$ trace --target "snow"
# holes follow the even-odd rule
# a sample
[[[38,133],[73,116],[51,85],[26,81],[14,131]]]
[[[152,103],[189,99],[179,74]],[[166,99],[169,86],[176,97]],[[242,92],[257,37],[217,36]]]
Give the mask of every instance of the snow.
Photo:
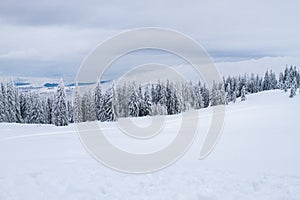
[[[205,160],[199,160],[201,146],[211,119],[211,108],[199,110],[199,134],[191,147],[184,156],[171,166],[154,173],[136,175],[118,172],[104,166],[97,162],[85,151],[75,131],[74,124],[67,127],[58,127],[47,125],[0,124],[0,199],[10,200],[15,199],[62,199],[66,200],[91,199],[185,199],[192,200],[241,199],[245,200],[250,199],[274,200],[278,199],[300,199],[300,136],[299,131],[300,97],[299,93],[293,98],[288,98],[289,94],[282,91],[276,90],[247,95],[247,100],[242,102],[238,98],[236,104],[232,103],[226,107],[226,116],[222,136],[212,153]],[[139,151],[150,152],[162,148],[172,140],[180,123],[181,115],[167,116],[163,133],[148,140],[135,140],[123,134],[118,129],[115,122],[99,123],[110,141],[121,148],[130,151]],[[134,124],[147,125],[152,119],[148,117],[133,118]]]

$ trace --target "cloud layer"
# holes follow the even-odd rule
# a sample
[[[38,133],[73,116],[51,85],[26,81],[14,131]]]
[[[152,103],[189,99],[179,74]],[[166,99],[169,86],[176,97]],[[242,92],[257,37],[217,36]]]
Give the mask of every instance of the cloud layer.
[[[36,0],[22,1],[13,0],[11,1],[1,1],[0,6],[0,70],[2,74],[26,74],[47,76],[48,74],[57,76],[68,75],[72,76],[82,61],[93,48],[108,37],[121,31],[139,27],[153,26],[174,29],[184,33],[192,37],[205,47],[216,61],[233,61],[265,57],[288,56],[300,56],[300,29],[297,21],[300,17],[299,8],[300,2],[296,0],[284,1],[260,1],[256,0],[242,1],[237,0],[225,1],[212,0],[188,1],[169,0],[165,1],[78,1],[40,1]]]

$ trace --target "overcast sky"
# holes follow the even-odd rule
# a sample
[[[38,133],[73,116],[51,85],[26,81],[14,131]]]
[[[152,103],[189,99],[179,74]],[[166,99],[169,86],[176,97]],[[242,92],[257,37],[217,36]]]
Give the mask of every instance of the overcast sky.
[[[190,36],[203,45],[215,61],[219,62],[230,61],[237,61],[270,57],[300,57],[300,28],[299,24],[300,14],[300,0],[293,0],[282,1],[276,0],[271,1],[251,0],[247,1],[235,0],[230,1],[212,0],[184,1],[171,0],[131,1],[86,1],[36,0],[20,1],[12,0],[6,1],[0,0],[0,75],[33,76],[74,76],[82,61],[95,46],[109,37],[122,31],[134,28],[145,27],[160,27],[174,29]],[[300,64],[298,63],[286,63],[290,64]]]

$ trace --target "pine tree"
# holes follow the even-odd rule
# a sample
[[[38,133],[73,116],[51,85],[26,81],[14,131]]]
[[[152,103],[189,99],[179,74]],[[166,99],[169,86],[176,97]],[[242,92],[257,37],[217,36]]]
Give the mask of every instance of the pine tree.
[[[219,95],[219,104],[221,105],[225,105],[226,103],[226,93],[224,88],[224,84],[223,83],[219,83],[218,91]]]
[[[232,95],[232,100],[234,104],[236,101],[237,96],[236,95],[236,91],[235,89]]]
[[[153,104],[152,107],[152,112],[154,116],[157,115],[167,115],[167,109],[165,105],[161,105],[160,103],[156,104]]]
[[[117,96],[118,100],[117,100],[119,108],[119,117],[128,117],[129,115],[129,111],[128,104],[130,97],[132,87],[130,83],[129,85],[125,83],[119,90],[117,88]]]
[[[77,123],[78,123],[83,121],[82,116],[82,102],[80,94],[79,96],[79,91],[78,84],[76,83],[74,95],[74,122]]]
[[[165,87],[163,83],[158,82],[156,89],[157,99],[157,103],[158,103],[165,106],[166,104],[166,94]]]
[[[69,123],[74,123],[74,108],[71,101],[67,101],[67,106],[68,120]]]
[[[226,87],[225,93],[226,99],[225,97],[226,101],[225,99],[225,104],[228,104],[231,100],[232,99],[231,94],[230,83],[228,83]]]
[[[45,108],[46,112],[46,123],[49,124],[53,124],[53,97],[51,96],[52,97],[48,97],[47,99],[46,106],[46,110]]]
[[[142,87],[143,86],[139,85],[137,93],[137,99],[139,108],[139,112],[138,116],[145,116],[145,111],[144,98],[142,92]]]
[[[94,101],[94,97],[91,92],[90,90],[86,90],[82,98],[82,118],[83,122],[88,121],[95,121],[96,119],[96,114]]]
[[[96,116],[97,120],[100,120],[101,118],[101,111],[103,104],[103,99],[101,87],[100,82],[99,80],[95,89],[94,97],[95,107]]]
[[[53,120],[55,125],[58,126],[64,126],[68,125],[68,120],[67,116],[68,116],[67,112],[66,95],[63,82],[61,78],[59,85],[58,85],[55,97],[53,112]]]
[[[195,107],[196,109],[200,109],[204,107],[204,103],[203,98],[201,92],[201,85],[200,81],[197,83],[199,84],[194,87],[195,93],[196,98],[195,99],[196,103],[195,101]]]
[[[21,111],[20,98],[19,90],[16,88],[15,89],[15,105],[16,121],[18,123],[23,123],[23,120],[21,115]]]
[[[203,99],[204,108],[208,107],[210,103],[210,94],[208,88],[207,90],[205,83],[201,88],[201,92]]]
[[[284,88],[284,76],[282,72],[280,72],[279,76],[278,85],[279,89],[283,90]]]
[[[246,93],[245,86],[243,86],[241,92],[241,101],[245,101],[246,99],[246,95],[245,97]]]
[[[5,104],[4,105],[5,99],[3,98],[5,98],[1,87],[0,89],[0,122],[6,122]],[[0,84],[3,85],[3,83]]]
[[[30,97],[26,94],[21,93],[20,98],[20,110],[23,123],[29,123],[30,115]]]
[[[151,96],[149,90],[149,86],[147,86],[147,87],[144,94],[144,106],[145,106],[144,108],[145,116],[150,115],[152,115],[152,101]]]
[[[158,101],[156,98],[157,96],[156,92],[156,88],[155,88],[154,84],[151,84],[151,95],[152,103],[156,104]]]
[[[138,95],[135,89],[133,89],[131,94],[130,96],[130,100],[128,105],[129,111],[129,115],[132,117],[138,117],[139,113],[139,106]]]
[[[115,102],[117,97],[116,96],[115,89],[114,91],[114,86],[113,86],[107,90],[104,97],[103,108],[103,116],[101,116],[101,122],[102,120],[107,121],[116,121],[118,117],[117,110],[115,104],[118,102]]]
[[[8,122],[17,122],[16,113],[16,95],[13,81],[10,81],[7,86],[7,116]]]
[[[42,124],[44,124],[46,120],[45,117],[43,108],[42,103],[38,94],[34,94],[31,96],[32,102],[32,108],[31,106],[30,114],[29,123]]]
[[[263,82],[263,90],[270,90],[270,84],[269,71],[267,70],[265,74],[265,76]]]
[[[211,106],[215,106],[220,104],[220,94],[216,83],[214,81],[211,93]]]
[[[297,85],[296,81],[296,77],[295,77],[291,85],[290,94],[290,96],[288,97],[293,98],[296,94],[297,87],[296,83]]]

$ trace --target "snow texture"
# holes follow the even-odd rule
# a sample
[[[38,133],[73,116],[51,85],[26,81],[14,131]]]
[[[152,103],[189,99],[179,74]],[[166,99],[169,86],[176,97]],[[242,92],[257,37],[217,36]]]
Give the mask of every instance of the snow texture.
[[[223,130],[223,134],[214,151],[204,160],[199,160],[200,149],[211,120],[211,107],[199,110],[199,134],[192,146],[182,158],[169,167],[154,173],[136,175],[117,172],[102,165],[93,159],[84,149],[75,131],[74,124],[67,127],[57,127],[50,125],[16,124],[0,123],[0,199],[7,200],[62,199],[66,200],[121,199],[162,199],[213,200],[220,199],[224,200],[241,199],[245,200],[260,199],[265,200],[300,199],[300,153],[299,146],[300,136],[298,127],[300,108],[300,94],[290,99],[284,91],[275,90],[248,95],[246,101],[241,101],[239,97],[235,104],[231,103],[226,107],[226,118]],[[121,148],[131,151],[141,151],[150,152],[164,147],[174,137],[177,129],[180,125],[181,115],[166,116],[166,122],[164,130],[161,134],[149,140],[135,140],[124,135],[117,128],[115,122],[98,123],[112,143]],[[150,116],[132,119],[136,124],[147,126],[151,120]]]

